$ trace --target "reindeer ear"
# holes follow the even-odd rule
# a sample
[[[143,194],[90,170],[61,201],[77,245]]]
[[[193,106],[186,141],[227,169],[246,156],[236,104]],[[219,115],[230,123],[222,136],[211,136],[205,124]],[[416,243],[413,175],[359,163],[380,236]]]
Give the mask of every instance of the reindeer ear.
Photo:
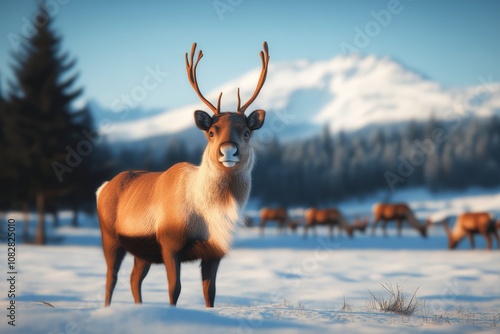
[[[204,131],[206,131],[211,127],[212,123],[212,118],[209,114],[205,112],[200,110],[196,110],[194,113],[195,122],[198,128]]]
[[[265,117],[265,111],[263,110],[255,110],[248,116],[246,121],[248,126],[252,131],[261,128],[264,123]]]

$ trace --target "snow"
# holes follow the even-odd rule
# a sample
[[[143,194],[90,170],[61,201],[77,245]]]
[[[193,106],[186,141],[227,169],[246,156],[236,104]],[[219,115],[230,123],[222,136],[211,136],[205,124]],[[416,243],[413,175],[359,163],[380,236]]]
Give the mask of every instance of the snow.
[[[302,136],[297,130],[305,132],[311,127],[321,128],[326,124],[330,124],[331,132],[360,130],[368,126],[400,123],[411,120],[427,120],[431,117],[448,121],[452,117],[466,117],[468,113],[482,117],[500,113],[500,84],[492,81],[491,77],[478,77],[477,85],[472,87],[450,88],[442,87],[439,83],[425,77],[386,57],[352,55],[348,57],[338,56],[330,59],[313,61],[305,60],[270,62],[268,76],[264,87],[251,108],[256,109],[261,108],[269,112],[269,117],[278,112],[286,112],[289,116],[285,123],[291,136],[295,138]],[[207,109],[193,94],[194,104],[166,111],[150,117],[114,125],[112,129],[105,131],[111,141],[127,141],[180,132],[194,126],[191,114],[197,109]],[[246,101],[253,93],[261,70],[259,66],[239,77],[226,83],[206,94],[209,101],[215,102],[222,91],[222,110],[235,110],[237,102],[237,87],[241,88],[242,101]]]
[[[16,327],[9,326],[4,315],[0,325],[0,333],[153,333],[163,331],[174,333],[191,333],[197,331],[220,333],[250,333],[259,332],[288,333],[310,332],[387,333],[453,333],[484,332],[497,333],[500,325],[500,287],[498,283],[500,250],[485,251],[485,239],[476,236],[477,250],[470,250],[468,241],[464,240],[455,251],[449,251],[443,229],[436,224],[429,232],[429,238],[424,239],[405,226],[402,237],[397,237],[394,228],[389,229],[389,236],[358,234],[352,239],[336,235],[333,240],[328,240],[326,229],[318,228],[318,236],[304,239],[302,228],[295,234],[279,235],[273,225],[261,237],[257,228],[241,228],[237,233],[233,249],[221,263],[217,280],[216,308],[205,309],[201,288],[200,270],[197,263],[182,264],[182,291],[176,308],[169,307],[165,268],[160,265],[153,266],[143,284],[143,305],[134,305],[129,285],[133,257],[127,256],[122,266],[111,307],[103,308],[105,277],[105,265],[100,244],[100,234],[95,216],[81,216],[83,227],[75,228],[65,225],[49,232],[54,237],[63,237],[62,241],[44,247],[22,244],[17,245],[18,290]],[[429,194],[425,189],[398,190],[393,196],[393,200],[407,200],[416,211],[418,217],[455,215],[466,210],[487,210],[499,216],[500,189],[474,189],[460,193]],[[377,296],[389,297],[381,284],[401,287],[408,300],[415,292],[420,305],[412,317],[383,312],[373,307],[370,292]],[[350,217],[367,214],[379,195],[343,202],[338,205]],[[3,280],[0,308],[5,310],[8,305]],[[247,214],[255,215],[257,207],[253,202]],[[70,215],[64,214],[61,221],[69,223]],[[294,208],[293,213],[298,216],[304,208]],[[23,226],[17,226],[19,235]]]

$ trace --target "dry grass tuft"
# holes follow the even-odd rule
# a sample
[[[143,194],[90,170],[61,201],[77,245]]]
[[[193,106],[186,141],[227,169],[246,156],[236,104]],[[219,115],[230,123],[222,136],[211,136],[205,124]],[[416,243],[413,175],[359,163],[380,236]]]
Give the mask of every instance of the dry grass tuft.
[[[344,297],[343,308],[342,306],[341,311],[351,311],[352,309],[352,308],[350,304],[346,302],[345,295]]]
[[[500,320],[500,313],[496,314],[492,319],[492,325],[493,327],[497,327],[498,324],[499,326]]]
[[[389,297],[387,300],[381,293],[378,298],[369,290],[368,290],[371,296],[371,300],[369,304],[372,308],[377,308],[382,311],[395,313],[407,316],[410,316],[415,313],[419,306],[419,302],[416,298],[416,294],[418,290],[418,287],[415,291],[409,301],[407,299],[403,292],[403,287],[397,284],[395,287],[390,283],[386,282],[381,286],[389,293]]]

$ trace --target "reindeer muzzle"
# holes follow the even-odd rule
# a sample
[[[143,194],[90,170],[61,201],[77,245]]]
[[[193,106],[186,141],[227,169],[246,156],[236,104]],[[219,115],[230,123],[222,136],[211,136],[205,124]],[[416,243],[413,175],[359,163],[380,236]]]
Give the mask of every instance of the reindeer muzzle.
[[[222,144],[219,148],[219,157],[218,161],[222,163],[225,167],[229,168],[233,167],[238,163],[240,162],[239,154],[239,150],[238,146],[234,143],[230,142],[227,142]]]

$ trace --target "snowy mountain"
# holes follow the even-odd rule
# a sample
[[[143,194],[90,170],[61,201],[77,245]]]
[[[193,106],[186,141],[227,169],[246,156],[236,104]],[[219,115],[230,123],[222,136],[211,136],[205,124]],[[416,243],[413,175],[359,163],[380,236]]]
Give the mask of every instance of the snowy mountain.
[[[342,130],[348,132],[383,125],[400,124],[409,120],[428,120],[431,116],[444,120],[449,119],[453,113],[455,116],[469,113],[482,117],[494,114],[500,114],[500,84],[493,82],[491,77],[478,78],[478,86],[449,89],[435,82],[389,58],[372,56],[354,56],[347,57],[341,56],[326,60],[314,61],[301,60],[286,62],[271,62],[266,84],[252,107],[265,109],[269,114],[265,126],[280,138],[301,137],[314,133],[328,123],[333,133]],[[197,109],[207,109],[201,102],[145,117],[117,124],[109,135],[111,141],[147,140],[147,138],[184,133],[194,127],[192,112]],[[252,94],[260,72],[260,68],[256,68],[244,75],[228,82],[206,95],[214,104],[220,91],[224,92],[222,103],[224,110],[234,110],[236,103],[236,88],[240,87],[243,101]]]
[[[148,118],[165,112],[165,109],[144,109],[139,107],[131,108],[125,108],[123,103],[118,106],[122,108],[115,108],[118,109],[114,111],[105,107],[95,100],[91,99],[81,101],[77,108],[82,106],[86,106],[92,113],[94,120],[94,124],[100,124],[105,123],[111,121],[115,123],[119,123],[127,121],[136,121],[142,119]]]

